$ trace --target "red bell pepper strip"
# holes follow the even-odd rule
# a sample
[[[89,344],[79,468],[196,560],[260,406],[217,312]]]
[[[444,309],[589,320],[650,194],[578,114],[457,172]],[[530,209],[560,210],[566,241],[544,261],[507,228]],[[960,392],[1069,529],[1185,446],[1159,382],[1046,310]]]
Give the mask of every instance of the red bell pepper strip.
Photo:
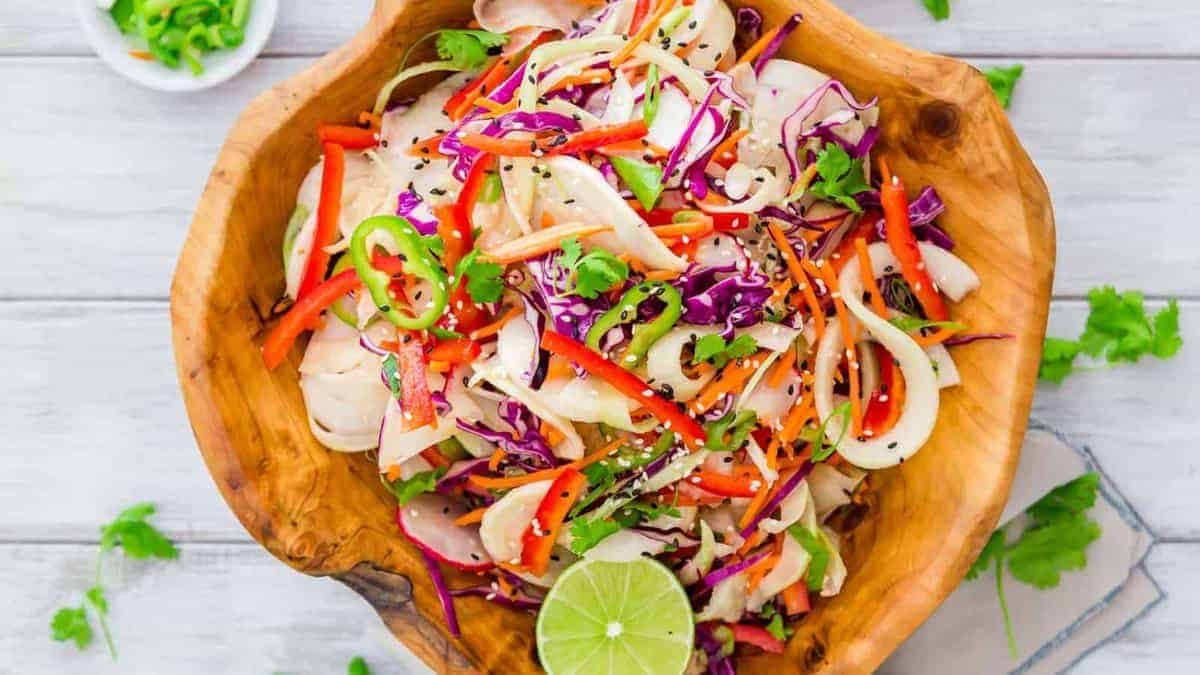
[[[354,268],[349,268],[322,283],[306,296],[295,303],[268,335],[264,342],[262,350],[264,362],[269,369],[274,369],[284,360],[296,338],[314,324],[316,319],[322,311],[347,294],[361,288],[362,283]],[[378,269],[394,275],[402,273],[403,263],[398,257],[378,255],[372,260]]]
[[[763,627],[752,624],[727,624],[732,633],[734,641],[752,645],[771,653],[783,653],[786,645],[783,641],[772,635]]]
[[[652,226],[659,225],[667,225],[673,223],[676,210],[672,209],[658,208],[647,212],[640,208],[640,206],[634,206],[635,210],[642,219],[648,224]]]
[[[902,375],[891,353],[880,345],[875,345],[881,379],[880,388],[872,394],[864,415],[863,426],[864,432],[869,431],[871,436],[879,436],[892,428],[899,416],[904,399],[905,385]]]
[[[566,468],[554,480],[538,507],[533,520],[523,534],[522,541],[521,564],[534,575],[541,576],[546,573],[552,550],[567,514],[587,486],[587,478],[577,468]]]
[[[438,361],[451,364],[467,364],[472,362],[481,354],[481,348],[479,344],[471,340],[462,338],[441,341],[428,353],[428,360],[433,361]]]
[[[627,122],[598,127],[570,135],[558,134],[533,141],[497,138],[476,133],[462,134],[461,139],[463,144],[485,152],[501,156],[516,157],[573,154],[644,137],[649,129],[642,118]]]
[[[676,404],[658,395],[637,376],[582,344],[555,331],[547,330],[543,335],[541,344],[544,349],[576,363],[593,375],[599,377],[615,387],[620,393],[642,404],[667,427],[680,434],[692,449],[703,446],[706,437],[703,427],[692,417],[679,409]]]
[[[485,96],[499,86],[509,74],[509,66],[511,62],[508,57],[502,57],[497,59],[474,80],[449,98],[443,108],[443,112],[454,121],[462,119],[474,106],[475,99],[479,96]]]
[[[348,150],[362,150],[376,147],[379,143],[378,131],[354,126],[334,125],[323,125],[318,126],[318,137],[322,143],[333,143],[339,145]]]
[[[337,234],[340,215],[345,169],[345,152],[343,147],[334,143],[323,143],[324,162],[317,213],[317,222],[311,247],[297,295],[300,301],[324,280],[330,256],[324,249],[332,243]]]
[[[640,28],[642,22],[648,14],[650,6],[650,0],[636,0],[632,17],[628,29],[628,33],[632,35]]]
[[[469,171],[455,204],[456,225],[461,235],[466,251],[470,250],[473,246],[473,225],[472,220],[475,207],[486,184],[488,171],[496,164],[496,157],[486,154],[479,157]]]
[[[436,423],[436,414],[427,380],[427,363],[422,342],[415,334],[405,332],[400,334],[396,352],[398,372],[400,376],[401,396],[400,404],[403,411],[403,420],[402,429],[409,430]]]
[[[685,479],[686,483],[710,493],[724,497],[739,497],[748,498],[753,497],[761,490],[766,487],[766,483],[759,477],[748,475],[729,475],[708,471],[699,471],[691,474]]]
[[[880,168],[883,181],[880,190],[880,197],[885,219],[885,231],[889,246],[900,264],[902,276],[912,289],[928,318],[937,321],[946,321],[949,317],[948,311],[931,277],[927,271],[914,234],[912,230],[905,187],[899,176],[890,174],[885,160],[880,160]]]
[[[743,213],[709,213],[708,215],[713,221],[714,230],[721,232],[729,232],[741,230],[749,226],[750,222],[750,215]]]

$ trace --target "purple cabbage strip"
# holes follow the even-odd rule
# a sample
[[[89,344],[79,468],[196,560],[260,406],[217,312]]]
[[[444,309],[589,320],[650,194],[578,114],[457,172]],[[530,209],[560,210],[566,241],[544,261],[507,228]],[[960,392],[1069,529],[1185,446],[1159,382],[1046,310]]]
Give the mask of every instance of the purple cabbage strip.
[[[801,171],[797,158],[800,142],[804,138],[803,127],[806,119],[815,111],[826,94],[831,90],[838,94],[849,107],[856,111],[863,111],[876,105],[877,99],[873,98],[865,104],[859,103],[852,94],[841,82],[831,79],[819,87],[803,100],[796,109],[786,117],[781,125],[781,139],[784,145],[784,153],[789,163],[790,177],[793,181]]]
[[[735,265],[703,267],[693,264],[687,271],[672,283],[680,292],[683,297],[682,322],[700,325],[727,324],[727,328],[749,326],[758,322],[761,308],[774,292],[768,287],[769,277],[754,266],[747,265],[744,271],[717,281],[717,274],[737,271]]]
[[[437,481],[435,488],[438,493],[449,494],[457,487],[465,482],[469,476],[488,471],[489,458],[476,459],[459,461],[452,464],[446,474]]]
[[[786,39],[800,24],[803,18],[801,14],[797,13],[789,17],[754,62],[754,69],[756,74],[760,74],[765,65],[778,51]]]
[[[789,227],[785,232],[791,234],[797,229],[805,229],[815,231],[823,231],[822,223],[835,217],[813,221],[806,218],[790,208],[786,208],[770,205],[760,210],[757,215],[764,218],[771,218],[788,223]],[[845,217],[843,213],[837,216],[837,218]]]
[[[481,423],[473,423],[457,417],[456,422],[457,428],[477,436],[501,447],[506,453],[523,465],[538,469],[552,467],[558,464],[545,439],[535,430],[515,440],[511,433],[496,431]]]
[[[565,269],[557,262],[560,252],[555,251],[526,263],[537,293],[544,303],[556,331],[577,340],[583,340],[594,321],[610,307],[607,300],[602,294],[593,300],[588,300],[576,295],[569,295],[570,270]]]
[[[527,322],[533,330],[538,346],[526,371],[520,374],[519,378],[532,389],[537,390],[542,386],[548,373],[550,353],[540,347],[541,339],[546,329],[546,321],[543,304],[524,291],[516,290],[522,299],[523,307],[523,320]]]
[[[935,225],[933,221],[944,212],[946,207],[933,186],[925,186],[916,198],[909,202],[909,216],[914,235],[918,240],[927,241],[946,250],[953,250],[955,243],[945,231]],[[878,191],[873,190],[856,195],[856,200],[864,207],[880,207],[880,197]],[[876,224],[876,233],[880,240],[886,241],[886,228],[882,217]]]
[[[490,121],[479,133],[491,137],[502,137],[514,131],[532,131],[555,130],[567,133],[573,133],[582,130],[580,123],[570,116],[550,111],[529,112],[517,110],[502,115]],[[464,181],[471,167],[482,152],[464,145],[456,135],[460,132],[452,130],[442,141],[438,148],[440,152],[450,155],[457,155],[451,170],[456,179]]]
[[[876,125],[865,130],[863,135],[857,143],[852,143],[835,133],[833,130],[855,120],[858,113],[846,110],[839,110],[818,123],[811,129],[801,134],[797,144],[801,144],[812,138],[819,138],[826,142],[835,144],[843,148],[851,158],[857,159],[866,155],[870,150],[880,135],[880,130]]]
[[[436,413],[439,417],[449,413],[452,407],[444,392],[440,391],[435,391],[430,393],[430,398],[435,408]]]
[[[700,541],[692,537],[679,528],[661,528],[645,525],[637,525],[630,529],[645,537],[655,541],[679,548],[688,548],[700,546]]]
[[[773,498],[769,500],[748,525],[738,534],[744,539],[748,538],[755,530],[760,522],[774,512],[780,505],[807,477],[814,468],[814,464],[807,460],[776,492]]]
[[[730,655],[726,653],[726,645],[714,636],[710,622],[696,624],[695,632],[697,644],[707,654],[707,672],[711,675],[737,675],[730,658]]]
[[[1014,338],[1016,335],[1009,333],[963,333],[948,338],[943,343],[946,347],[967,344],[981,340],[1006,339]]]
[[[692,194],[695,199],[705,199],[708,189],[705,171],[716,149],[732,129],[733,120],[725,120],[715,108],[708,108],[715,128],[724,125],[702,149],[694,161],[684,169],[686,187]],[[746,196],[747,200],[751,198],[751,194]]]
[[[848,232],[856,225],[857,221],[851,218],[845,218],[842,223],[827,232],[817,239],[810,253],[810,257],[814,260],[820,260],[833,251],[837,247]]]
[[[771,554],[771,550],[764,550],[750,556],[739,562],[728,565],[711,572],[698,581],[698,590],[701,591],[712,588],[721,582],[753,566]]]
[[[460,637],[461,633],[453,603],[452,595],[446,585],[438,563],[423,547],[419,548],[438,596],[446,618],[448,630],[453,637]]]
[[[501,605],[518,609],[535,611],[541,607],[543,601],[531,598],[509,597],[498,591],[489,584],[459,589],[451,590],[450,595],[454,597],[475,596],[482,597],[491,602]]]
[[[713,99],[717,92],[717,87],[714,83],[709,89],[704,98],[698,106],[678,142],[672,149],[663,168],[662,184],[665,185],[677,172],[677,166],[682,159],[687,148],[700,123],[710,107]]]
[[[411,222],[414,227],[420,234],[428,236],[436,233],[438,223],[430,208],[418,194],[409,190],[405,190],[399,193],[395,215],[405,218]]]
[[[362,348],[378,356],[385,357],[392,353],[379,346],[368,336],[366,332],[360,332],[359,343]]]
[[[735,33],[746,49],[762,36],[763,17],[759,11],[750,7],[739,7],[735,15]]]

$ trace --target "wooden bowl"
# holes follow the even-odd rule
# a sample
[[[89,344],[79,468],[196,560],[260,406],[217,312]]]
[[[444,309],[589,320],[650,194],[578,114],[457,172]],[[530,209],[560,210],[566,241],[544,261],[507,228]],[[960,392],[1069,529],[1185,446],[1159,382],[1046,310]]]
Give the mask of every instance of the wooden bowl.
[[[394,502],[380,487],[375,466],[365,456],[329,452],[308,431],[296,370],[302,350],[274,373],[264,369],[258,347],[284,283],[278,251],[300,180],[319,156],[314,130],[321,121],[347,120],[368,107],[410,41],[435,28],[465,23],[471,12],[469,1],[379,0],[367,28],[352,41],[253,101],[230,133],[205,190],[175,273],[171,309],[179,377],[198,445],[223,496],[251,535],[282,561],[307,574],[334,577],[364,595],[396,636],[437,671],[537,673],[532,616],[469,597],[457,600],[464,638],[449,640],[438,601],[415,549],[399,534],[393,522]],[[782,53],[842,79],[858,96],[880,96],[883,151],[911,187],[934,184],[949,206],[941,222],[959,243],[956,252],[978,271],[984,286],[954,310],[974,330],[1012,332],[1016,339],[977,343],[955,350],[964,384],[943,393],[939,424],[927,446],[903,467],[876,473],[873,507],[848,540],[849,578],[841,595],[818,606],[801,624],[784,655],[740,658],[739,672],[870,672],[931,613],[958,583],[997,521],[1008,492],[1030,407],[1049,300],[1054,254],[1053,217],[1046,189],[981,74],[961,62],[908,49],[863,28],[824,0],[765,0],[755,3],[773,26],[798,10],[806,17]]]

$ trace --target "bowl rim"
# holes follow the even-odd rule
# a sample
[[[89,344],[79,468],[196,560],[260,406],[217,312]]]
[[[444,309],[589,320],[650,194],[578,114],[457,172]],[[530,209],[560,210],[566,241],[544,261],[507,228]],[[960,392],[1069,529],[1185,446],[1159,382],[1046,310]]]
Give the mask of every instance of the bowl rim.
[[[106,11],[97,6],[96,0],[76,0],[76,14],[82,29],[93,51],[111,69],[125,78],[149,89],[170,93],[186,93],[207,90],[228,81],[246,69],[265,49],[278,18],[279,0],[254,0],[244,42],[239,47],[210,55],[205,62],[205,73],[195,77],[185,68],[171,69],[155,61],[141,61],[128,56],[129,42],[108,16]]]

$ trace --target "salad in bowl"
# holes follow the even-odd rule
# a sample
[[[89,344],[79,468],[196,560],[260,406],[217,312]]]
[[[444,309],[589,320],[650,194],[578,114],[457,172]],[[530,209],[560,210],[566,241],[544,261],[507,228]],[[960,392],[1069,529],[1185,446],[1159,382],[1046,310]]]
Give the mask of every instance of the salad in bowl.
[[[300,336],[312,332],[298,367],[311,433],[332,451],[373,453],[383,485],[397,498],[397,531],[421,550],[454,634],[456,597],[471,595],[537,615],[540,664],[549,672],[733,673],[738,650],[782,651],[795,621],[847,583],[842,548],[847,512],[861,507],[874,470],[896,466],[922,449],[938,420],[940,390],[960,383],[950,347],[997,334],[967,332],[950,307],[981,284],[936,221],[945,208],[933,185],[910,191],[877,151],[880,107],[823,73],[778,55],[801,15],[769,27],[758,12],[712,0],[613,0],[603,5],[545,0],[476,0],[472,26],[436,31],[417,43],[435,46],[436,58],[417,63],[408,49],[396,74],[352,125],[321,125],[322,156],[300,187],[282,247],[288,307],[262,343],[267,368],[282,366]],[[440,73],[445,78],[414,99],[394,96],[404,82]],[[443,565],[478,577],[472,586],[446,583]]]

